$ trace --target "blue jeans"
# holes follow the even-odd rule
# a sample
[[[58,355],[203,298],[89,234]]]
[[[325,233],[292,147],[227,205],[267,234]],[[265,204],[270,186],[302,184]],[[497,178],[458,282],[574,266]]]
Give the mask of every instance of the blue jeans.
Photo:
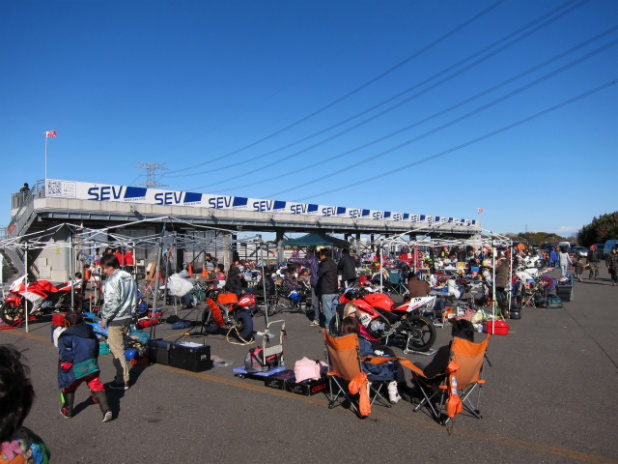
[[[339,295],[337,294],[321,294],[322,307],[322,311],[325,317],[325,327],[328,328],[336,310],[337,302]]]

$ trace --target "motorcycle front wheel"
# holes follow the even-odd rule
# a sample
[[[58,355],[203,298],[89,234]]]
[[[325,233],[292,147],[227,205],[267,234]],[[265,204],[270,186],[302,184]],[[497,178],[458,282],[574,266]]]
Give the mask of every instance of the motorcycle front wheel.
[[[235,321],[237,332],[237,336],[245,340],[249,340],[253,332],[253,320],[249,312],[244,310],[235,312],[233,317]]]
[[[436,330],[431,321],[423,317],[416,319],[407,319],[402,325],[402,329],[400,333],[408,340],[408,335],[411,335],[405,349],[415,351],[425,352],[431,348],[435,342],[436,338]]]
[[[24,309],[23,308],[23,303],[17,306],[11,301],[5,301],[0,308],[0,317],[5,324],[12,326],[14,325],[17,326],[21,325],[23,318]]]

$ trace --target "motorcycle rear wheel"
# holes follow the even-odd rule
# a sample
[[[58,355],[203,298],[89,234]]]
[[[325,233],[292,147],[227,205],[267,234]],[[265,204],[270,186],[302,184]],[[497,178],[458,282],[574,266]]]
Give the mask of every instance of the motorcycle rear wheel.
[[[5,301],[0,308],[0,317],[5,324],[12,326],[18,326],[22,324],[24,311],[23,304],[16,306],[13,302]]]
[[[413,351],[425,352],[431,348],[435,342],[436,338],[436,330],[431,321],[421,316],[420,318],[411,320],[409,319],[402,325],[402,329],[400,333],[407,338],[407,335],[410,331],[413,335],[405,349]]]

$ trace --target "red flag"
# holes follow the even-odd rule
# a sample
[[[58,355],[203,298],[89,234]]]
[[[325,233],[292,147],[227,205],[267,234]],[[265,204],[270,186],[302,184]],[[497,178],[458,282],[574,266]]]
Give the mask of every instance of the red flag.
[[[56,131],[47,131],[46,133],[46,137],[53,137],[55,138],[57,134],[56,135]]]
[[[483,208],[478,208],[478,214],[481,214],[483,212]]]

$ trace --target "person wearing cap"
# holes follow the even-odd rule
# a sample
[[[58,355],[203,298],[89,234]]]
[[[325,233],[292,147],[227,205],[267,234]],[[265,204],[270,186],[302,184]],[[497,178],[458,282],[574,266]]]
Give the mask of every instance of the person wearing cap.
[[[600,260],[595,245],[592,245],[588,253],[587,258],[587,263],[589,267],[589,280],[595,279],[596,281],[598,279],[599,271],[599,262]]]

